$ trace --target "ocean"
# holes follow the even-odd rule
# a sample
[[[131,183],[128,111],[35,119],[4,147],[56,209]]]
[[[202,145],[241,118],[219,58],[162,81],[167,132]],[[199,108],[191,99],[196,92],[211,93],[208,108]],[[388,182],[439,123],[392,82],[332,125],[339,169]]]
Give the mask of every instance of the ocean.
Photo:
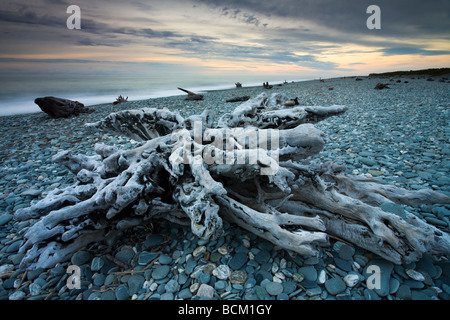
[[[146,99],[179,95],[186,95],[176,87],[180,87],[198,93],[210,90],[218,90],[235,88],[235,82],[240,82],[245,86],[258,86],[267,81],[272,84],[286,81],[300,81],[309,79],[286,79],[282,77],[273,77],[269,79],[259,75],[255,76],[251,75],[238,77],[226,76],[194,76],[181,78],[165,77],[161,75],[141,76],[71,76],[24,76],[2,74],[0,78],[0,116],[40,112],[40,108],[33,102],[37,97],[53,96],[78,101],[86,106],[90,106],[114,102],[118,96],[128,97],[128,101],[146,100]]]

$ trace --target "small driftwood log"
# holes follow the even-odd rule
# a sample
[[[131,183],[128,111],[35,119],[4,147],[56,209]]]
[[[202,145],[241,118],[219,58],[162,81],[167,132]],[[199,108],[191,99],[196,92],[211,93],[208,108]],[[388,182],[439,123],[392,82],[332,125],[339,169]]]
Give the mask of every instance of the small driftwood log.
[[[61,152],[52,159],[76,174],[77,182],[72,186],[51,191],[47,197],[28,208],[18,210],[15,215],[16,220],[40,219],[23,234],[25,240],[19,251],[24,254],[20,267],[31,269],[53,267],[56,263],[70,259],[74,252],[92,242],[98,242],[118,231],[142,224],[153,219],[166,219],[172,222],[191,226],[192,232],[199,237],[206,239],[216,239],[223,231],[222,219],[226,219],[249,231],[291,252],[307,256],[317,255],[322,246],[328,246],[330,237],[345,240],[397,264],[413,262],[428,254],[437,258],[450,253],[450,235],[406,212],[401,216],[381,210],[381,204],[388,203],[414,205],[425,203],[450,203],[450,197],[430,190],[410,191],[362,177],[344,174],[344,168],[331,162],[319,164],[306,164],[301,161],[321,152],[325,144],[324,133],[314,127],[314,123],[345,112],[346,106],[280,108],[289,98],[281,94],[263,94],[240,105],[232,112],[221,117],[215,126],[213,113],[209,111],[185,119],[176,112],[158,109],[131,110],[112,114],[102,121],[88,125],[89,129],[113,132],[141,141],[134,150],[122,150],[102,144],[95,145],[96,156],[75,155],[68,151]],[[249,139],[252,133],[258,134],[259,142]],[[270,141],[271,147],[262,143],[264,135]],[[239,163],[236,159],[247,159]]]
[[[111,104],[115,105],[129,101],[128,100],[128,95],[127,98],[125,98],[120,95],[116,100],[116,101]]]
[[[49,96],[50,97],[36,98],[35,102],[41,109],[41,110],[53,118],[67,118],[73,116],[77,116],[82,113],[91,113],[95,111],[89,108],[85,108],[83,104],[77,101],[75,101]]]
[[[187,93],[188,95],[185,100],[190,101],[196,101],[203,100],[204,96],[199,94],[197,94],[188,90],[181,88],[177,88],[180,90]]]
[[[250,99],[250,97],[246,95],[245,96],[232,98],[225,101],[228,103],[239,102],[241,102],[246,101]]]

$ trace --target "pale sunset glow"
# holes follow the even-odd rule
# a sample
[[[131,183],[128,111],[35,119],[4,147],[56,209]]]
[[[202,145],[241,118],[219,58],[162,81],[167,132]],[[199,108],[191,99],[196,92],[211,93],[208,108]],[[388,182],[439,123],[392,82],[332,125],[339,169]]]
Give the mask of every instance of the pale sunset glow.
[[[450,4],[446,1],[380,1],[381,15],[381,30],[369,30],[366,25],[368,1],[282,1],[275,3],[271,1],[234,0],[222,1],[183,0],[154,1],[134,0],[126,2],[112,1],[77,1],[81,14],[81,30],[70,30],[65,26],[69,15],[66,11],[71,1],[38,0],[31,3],[24,1],[1,1],[0,20],[1,33],[0,64],[1,72],[40,73],[50,69],[61,72],[69,72],[74,68],[81,71],[80,64],[91,65],[84,72],[88,74],[105,69],[102,64],[130,64],[130,70],[145,62],[144,69],[151,73],[157,63],[157,69],[175,73],[185,68],[207,74],[225,72],[238,74],[249,73],[297,77],[363,75],[372,72],[449,66],[450,59],[450,41],[448,11]]]

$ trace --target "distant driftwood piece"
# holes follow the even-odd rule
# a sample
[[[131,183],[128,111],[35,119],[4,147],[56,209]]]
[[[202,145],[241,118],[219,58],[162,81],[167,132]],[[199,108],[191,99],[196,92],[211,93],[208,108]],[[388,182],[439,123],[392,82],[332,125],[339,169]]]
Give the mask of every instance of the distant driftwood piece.
[[[50,97],[39,98],[35,99],[35,103],[41,108],[41,110],[53,118],[65,118],[78,115],[82,113],[91,113],[95,111],[89,108],[85,108],[83,104],[77,101],[73,101],[65,99],[48,96]]]
[[[236,102],[241,102],[246,101],[250,99],[250,97],[245,95],[246,96],[232,98],[227,100],[225,101],[229,103]]]
[[[129,101],[128,100],[128,95],[127,98],[122,97],[122,95],[121,95],[115,100],[117,101],[113,102],[113,105],[115,105],[125,102]]]
[[[241,104],[233,112],[223,115],[215,126],[214,115],[209,111],[184,119],[178,112],[152,108],[118,112],[101,121],[87,125],[91,129],[111,132],[141,141],[135,149],[123,150],[102,144],[95,145],[95,155],[75,155],[68,151],[59,152],[52,160],[66,167],[76,175],[77,181],[74,185],[52,191],[43,199],[29,207],[17,210],[14,217],[19,221],[38,219],[24,234],[24,241],[19,252],[24,255],[20,267],[31,269],[51,267],[60,262],[69,260],[73,253],[90,243],[101,241],[119,231],[159,219],[190,226],[193,234],[203,239],[217,239],[223,232],[223,219],[233,222],[242,228],[295,254],[306,256],[318,255],[321,247],[330,245],[330,238],[346,241],[376,254],[397,264],[414,262],[426,254],[437,258],[450,255],[450,235],[434,226],[428,224],[406,210],[401,215],[382,210],[383,204],[404,204],[411,205],[439,203],[450,204],[450,197],[431,190],[410,191],[363,177],[344,174],[344,167],[331,162],[323,163],[299,162],[321,152],[325,144],[325,135],[313,125],[317,122],[347,111],[346,106],[300,106],[292,108],[283,108],[284,103],[290,99],[282,94],[268,95],[264,93]],[[278,143],[273,144],[270,151],[279,154],[276,161],[261,137],[274,134],[274,129],[278,129]],[[239,156],[257,159],[253,162],[234,163]],[[249,139],[248,130],[258,136],[258,145]],[[212,154],[216,160],[232,159],[230,162],[211,161]],[[194,121],[201,122],[203,130],[199,130]],[[272,174],[262,175],[262,170],[268,170]]]
[[[235,83],[236,88],[242,88],[242,84],[240,82],[236,82],[238,83]]]
[[[378,83],[377,84],[374,89],[378,90],[389,89],[390,89],[388,85],[389,84]]]
[[[180,90],[187,93],[188,95],[186,99],[184,100],[193,101],[203,100],[204,96],[199,94],[197,94],[188,90],[181,88],[177,88]]]

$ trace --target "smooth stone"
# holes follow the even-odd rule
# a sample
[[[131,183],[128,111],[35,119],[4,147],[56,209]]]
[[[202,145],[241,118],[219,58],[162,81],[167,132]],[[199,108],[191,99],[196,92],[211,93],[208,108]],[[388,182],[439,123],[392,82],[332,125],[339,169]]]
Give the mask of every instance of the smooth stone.
[[[200,284],[201,283],[208,284],[210,282],[211,278],[210,274],[208,273],[206,273],[202,272],[199,277]]]
[[[297,286],[294,282],[290,281],[287,281],[282,283],[283,289],[283,293],[287,294],[288,295],[295,291],[297,287]]]
[[[18,240],[9,245],[7,249],[6,248],[6,253],[13,253],[18,251],[23,242],[23,240]]]
[[[267,279],[268,280],[272,280],[272,274],[270,272],[263,270],[259,270],[255,275],[255,281],[256,279],[257,283],[261,283],[263,281]]]
[[[265,300],[268,295],[267,291],[262,287],[260,286],[256,286],[255,289],[256,296],[257,296],[259,300]]]
[[[189,260],[186,264],[185,271],[186,274],[190,275],[193,271],[194,269],[197,265],[197,261],[193,260]]]
[[[152,273],[152,278],[156,280],[160,280],[163,279],[169,274],[171,267],[166,265],[160,265],[155,267]]]
[[[310,297],[320,295],[322,293],[322,289],[320,287],[316,286],[317,287],[309,288],[305,291],[306,295]]]
[[[131,296],[135,294],[141,290],[145,281],[145,279],[143,276],[137,275],[132,275],[128,280],[127,282],[129,290],[128,291],[129,296]]]
[[[282,293],[283,291],[283,287],[281,283],[275,282],[268,282],[265,288],[268,293],[273,296],[276,296]]]
[[[255,259],[256,261],[261,264],[266,263],[270,260],[271,255],[270,252],[269,252],[265,250],[261,250],[256,254]]]
[[[345,291],[346,287],[346,285],[344,281],[339,277],[335,277],[328,279],[325,283],[325,287],[329,294],[334,295],[336,295]]]
[[[13,219],[13,215],[9,214],[4,214],[0,216],[0,226],[2,226],[6,224]]]
[[[87,263],[90,259],[91,258],[91,254],[89,252],[85,251],[78,251],[72,256],[71,261],[72,264],[78,266],[80,266]]]
[[[221,280],[225,280],[230,276],[231,272],[230,268],[226,265],[220,265],[214,270],[213,271],[213,275],[219,279]]]
[[[123,285],[119,285],[115,290],[115,296],[117,300],[126,300],[129,298],[128,291],[128,286],[125,284],[121,284]]]
[[[103,266],[105,263],[105,262],[102,257],[95,257],[92,259],[91,266],[91,271],[95,272],[100,270]]]
[[[400,285],[396,293],[396,295],[399,299],[406,300],[410,300],[412,296],[411,294],[411,290],[409,286],[403,284],[401,285]]]
[[[106,275],[104,274],[97,274],[95,277],[94,282],[93,280],[94,285],[98,286],[102,286],[104,284],[106,277]]]
[[[178,294],[178,298],[185,300],[188,299],[192,298],[192,294],[189,289],[190,288],[184,288],[186,289],[182,289]]]
[[[389,292],[391,295],[396,293],[399,288],[400,285],[400,281],[395,278],[392,277],[390,280],[390,292]]]
[[[153,236],[149,236],[145,241],[143,245],[144,249],[148,249],[160,245],[164,242],[164,238],[162,236],[158,235],[151,235]]]
[[[218,291],[224,290],[226,288],[227,284],[227,282],[222,280],[218,281],[214,284],[215,289]]]
[[[174,293],[178,291],[178,282],[176,280],[172,279],[165,284],[165,288],[166,292],[170,293]]]
[[[197,292],[197,297],[207,299],[212,299],[214,296],[214,288],[209,285],[205,284],[201,284]]]
[[[160,256],[158,260],[159,263],[164,265],[169,264],[172,262],[172,258],[168,255],[164,254]]]
[[[230,268],[234,270],[238,270],[242,268],[246,263],[248,261],[248,257],[247,254],[241,253],[236,253],[230,261],[228,265],[229,265]]]
[[[23,300],[25,298],[26,294],[26,293],[20,290],[19,291],[15,291],[14,293],[9,296],[9,300],[14,301],[12,300],[16,301]]]
[[[138,264],[142,266],[147,265],[152,261],[158,256],[158,253],[156,252],[152,252],[144,251],[140,253],[138,260]]]
[[[355,248],[347,244],[340,241],[338,241],[333,245],[333,249],[337,252],[340,259],[347,260],[352,260],[353,256],[355,253]]]
[[[109,290],[107,291],[102,293],[100,299],[103,301],[111,301],[116,299],[115,293],[113,291]]]
[[[313,282],[316,281],[318,274],[316,269],[312,266],[306,266],[298,269],[298,273],[300,273],[304,276],[305,280]]]
[[[232,284],[244,284],[248,277],[246,272],[241,270],[236,270],[238,271],[233,271],[230,275],[229,279]]]
[[[124,263],[129,265],[131,262],[131,261],[135,255],[135,253],[131,248],[128,248],[121,250],[116,253],[115,258],[120,261]]]
[[[415,270],[411,269],[406,269],[406,273],[411,279],[422,282],[425,281],[425,278],[423,274]]]
[[[194,250],[192,254],[194,258],[196,258],[205,253],[206,251],[206,246],[200,246],[195,249]]]
[[[430,296],[421,291],[413,290],[412,289],[411,296],[412,300],[432,300]]]

